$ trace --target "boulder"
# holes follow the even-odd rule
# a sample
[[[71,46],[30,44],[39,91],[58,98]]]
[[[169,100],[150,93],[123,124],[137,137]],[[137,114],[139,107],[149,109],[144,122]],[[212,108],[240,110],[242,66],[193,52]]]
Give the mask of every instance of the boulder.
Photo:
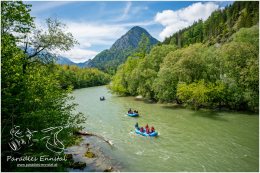
[[[105,168],[104,172],[112,172],[113,168],[114,167],[110,167],[106,169]]]
[[[82,162],[73,162],[75,163],[71,163],[70,166],[71,168],[76,169],[84,169],[86,167],[86,163]]]

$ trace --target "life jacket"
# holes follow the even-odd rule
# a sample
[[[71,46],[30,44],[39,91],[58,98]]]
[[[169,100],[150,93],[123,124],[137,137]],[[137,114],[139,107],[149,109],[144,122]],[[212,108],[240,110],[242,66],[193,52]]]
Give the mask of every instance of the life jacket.
[[[149,128],[146,128],[146,133],[149,134],[150,133]]]

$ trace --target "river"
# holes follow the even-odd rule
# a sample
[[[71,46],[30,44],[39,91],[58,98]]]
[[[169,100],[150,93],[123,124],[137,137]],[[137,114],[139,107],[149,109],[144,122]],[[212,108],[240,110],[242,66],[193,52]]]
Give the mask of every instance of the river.
[[[109,157],[111,162],[120,166],[120,171],[158,171],[162,172],[167,171],[231,171],[235,172],[240,171],[253,171],[258,172],[259,166],[259,117],[255,114],[251,114],[232,112],[216,112],[204,110],[198,111],[194,111],[189,109],[175,108],[169,105],[144,103],[143,101],[138,101],[133,97],[121,97],[111,94],[105,86],[74,90],[73,95],[75,98],[74,102],[78,104],[76,111],[82,112],[87,117],[87,121],[83,125],[86,130],[103,136],[107,139],[111,140],[114,144],[113,148],[109,147],[105,142],[97,139],[92,139],[95,144],[100,147],[103,153]],[[153,125],[159,133],[158,138],[153,138],[136,135],[133,131],[135,122],[139,122],[139,126]],[[139,111],[140,117],[135,118],[126,116],[126,113],[129,108],[135,109]],[[102,101],[98,100],[100,96],[105,96],[106,100]]]

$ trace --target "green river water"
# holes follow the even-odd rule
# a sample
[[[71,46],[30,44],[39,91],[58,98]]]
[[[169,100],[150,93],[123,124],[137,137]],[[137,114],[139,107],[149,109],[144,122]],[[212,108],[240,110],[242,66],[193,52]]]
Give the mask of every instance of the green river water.
[[[105,86],[74,90],[73,95],[75,98],[74,102],[78,104],[76,111],[82,112],[88,119],[84,125],[85,130],[101,135],[110,140],[114,143],[114,147],[110,147],[104,142],[100,140],[92,139],[95,144],[100,147],[103,153],[109,157],[110,161],[114,164],[120,165],[120,171],[206,171],[259,171],[259,115],[230,112],[196,111],[179,108],[175,108],[169,105],[157,104],[149,104],[142,101],[138,101],[133,97],[119,97],[110,93]],[[141,127],[147,124],[154,126],[159,135],[157,138],[139,136],[134,133],[134,125],[137,121]],[[126,113],[129,108],[135,109],[139,111],[140,117],[135,118],[126,116]],[[105,96],[106,100],[102,101],[98,100],[100,96]]]

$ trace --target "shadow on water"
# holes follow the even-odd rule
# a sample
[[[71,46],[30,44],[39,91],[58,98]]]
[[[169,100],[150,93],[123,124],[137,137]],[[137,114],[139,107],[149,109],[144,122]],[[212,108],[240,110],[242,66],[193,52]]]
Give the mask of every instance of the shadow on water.
[[[188,109],[183,106],[184,105],[178,104],[172,104],[170,105],[163,105],[160,107],[167,109]]]
[[[192,110],[192,114],[190,115],[195,116],[209,118],[209,119],[221,121],[229,121],[226,119],[220,114],[218,113],[222,113],[217,111],[211,110],[206,110],[208,109],[202,110],[197,110],[186,108],[182,105],[178,104],[173,104],[171,105],[162,105],[161,107],[165,109],[170,109],[179,110],[184,109],[188,110]]]
[[[233,114],[239,114],[242,115],[240,114],[247,116],[259,116],[259,113],[252,112],[248,111],[228,111],[231,112]]]
[[[207,118],[214,120],[227,122],[228,120],[224,118],[224,116],[220,114],[219,113],[219,112],[211,110],[197,110],[199,111],[195,111],[191,114],[194,116],[197,116]]]

